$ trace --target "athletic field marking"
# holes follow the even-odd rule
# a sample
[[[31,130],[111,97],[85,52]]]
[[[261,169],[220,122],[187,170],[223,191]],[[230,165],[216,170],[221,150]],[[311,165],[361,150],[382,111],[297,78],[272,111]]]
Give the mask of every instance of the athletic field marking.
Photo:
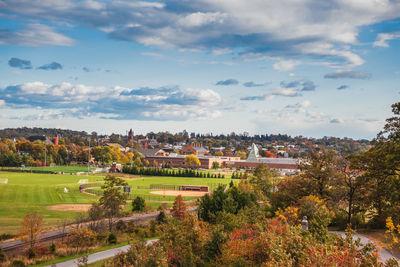
[[[80,179],[78,182],[78,184],[84,184],[88,183],[88,179]]]
[[[0,178],[0,184],[8,184],[8,179],[6,178]]]

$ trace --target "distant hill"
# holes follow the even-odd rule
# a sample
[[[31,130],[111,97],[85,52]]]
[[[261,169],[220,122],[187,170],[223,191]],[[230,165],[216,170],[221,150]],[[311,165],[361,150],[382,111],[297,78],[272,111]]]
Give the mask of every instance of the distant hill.
[[[34,128],[23,127],[21,128],[8,128],[0,130],[0,137],[14,138],[15,137],[22,137],[26,138],[30,136],[43,136],[41,135],[50,136],[54,136],[58,134],[62,135],[64,137],[68,137],[68,138],[80,136],[82,137],[90,135],[87,132],[83,131],[76,131],[63,129],[49,128],[38,128],[34,127]]]

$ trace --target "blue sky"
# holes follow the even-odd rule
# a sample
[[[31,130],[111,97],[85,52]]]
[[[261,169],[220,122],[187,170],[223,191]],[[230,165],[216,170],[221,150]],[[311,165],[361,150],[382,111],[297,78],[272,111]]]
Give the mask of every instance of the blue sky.
[[[0,128],[25,126],[56,127],[107,133],[124,133],[131,127],[138,133],[167,130],[171,132],[179,132],[183,130],[214,134],[246,131],[251,134],[280,133],[317,137],[330,136],[361,138],[373,138],[391,114],[390,105],[399,100],[400,60],[400,1],[381,0],[274,1],[254,0],[147,1],[43,0],[0,0]]]

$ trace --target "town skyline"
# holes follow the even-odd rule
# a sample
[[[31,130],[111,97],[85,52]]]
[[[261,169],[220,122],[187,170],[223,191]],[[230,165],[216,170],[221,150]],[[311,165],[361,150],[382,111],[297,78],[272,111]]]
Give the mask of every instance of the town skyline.
[[[400,58],[400,3],[388,1],[364,1],[362,6],[356,1],[328,1],[323,4],[318,1],[272,3],[255,1],[240,2],[203,0],[194,2],[178,1],[76,1],[72,0],[50,1],[2,0],[0,4],[1,14],[0,44],[2,51],[0,58],[0,128],[35,127],[70,129],[105,134],[124,134],[132,127],[139,134],[164,131],[178,133],[184,129],[188,132],[220,134],[238,133],[261,134],[287,134],[291,136],[319,137],[328,136],[373,139],[391,115],[391,105],[399,100]]]

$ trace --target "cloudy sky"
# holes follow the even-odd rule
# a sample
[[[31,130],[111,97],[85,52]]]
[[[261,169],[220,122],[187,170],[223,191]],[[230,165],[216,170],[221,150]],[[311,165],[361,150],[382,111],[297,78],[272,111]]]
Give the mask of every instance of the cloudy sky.
[[[279,1],[257,0],[196,0],[139,1],[119,0],[109,1],[91,0],[0,0],[0,128],[24,126],[56,127],[107,133],[124,133],[131,127],[138,133],[166,130],[176,133],[183,130],[214,134],[246,131],[251,134],[280,133],[317,137],[330,136],[361,138],[373,138],[382,127],[386,118],[391,116],[390,105],[400,99],[400,0],[283,0]]]

